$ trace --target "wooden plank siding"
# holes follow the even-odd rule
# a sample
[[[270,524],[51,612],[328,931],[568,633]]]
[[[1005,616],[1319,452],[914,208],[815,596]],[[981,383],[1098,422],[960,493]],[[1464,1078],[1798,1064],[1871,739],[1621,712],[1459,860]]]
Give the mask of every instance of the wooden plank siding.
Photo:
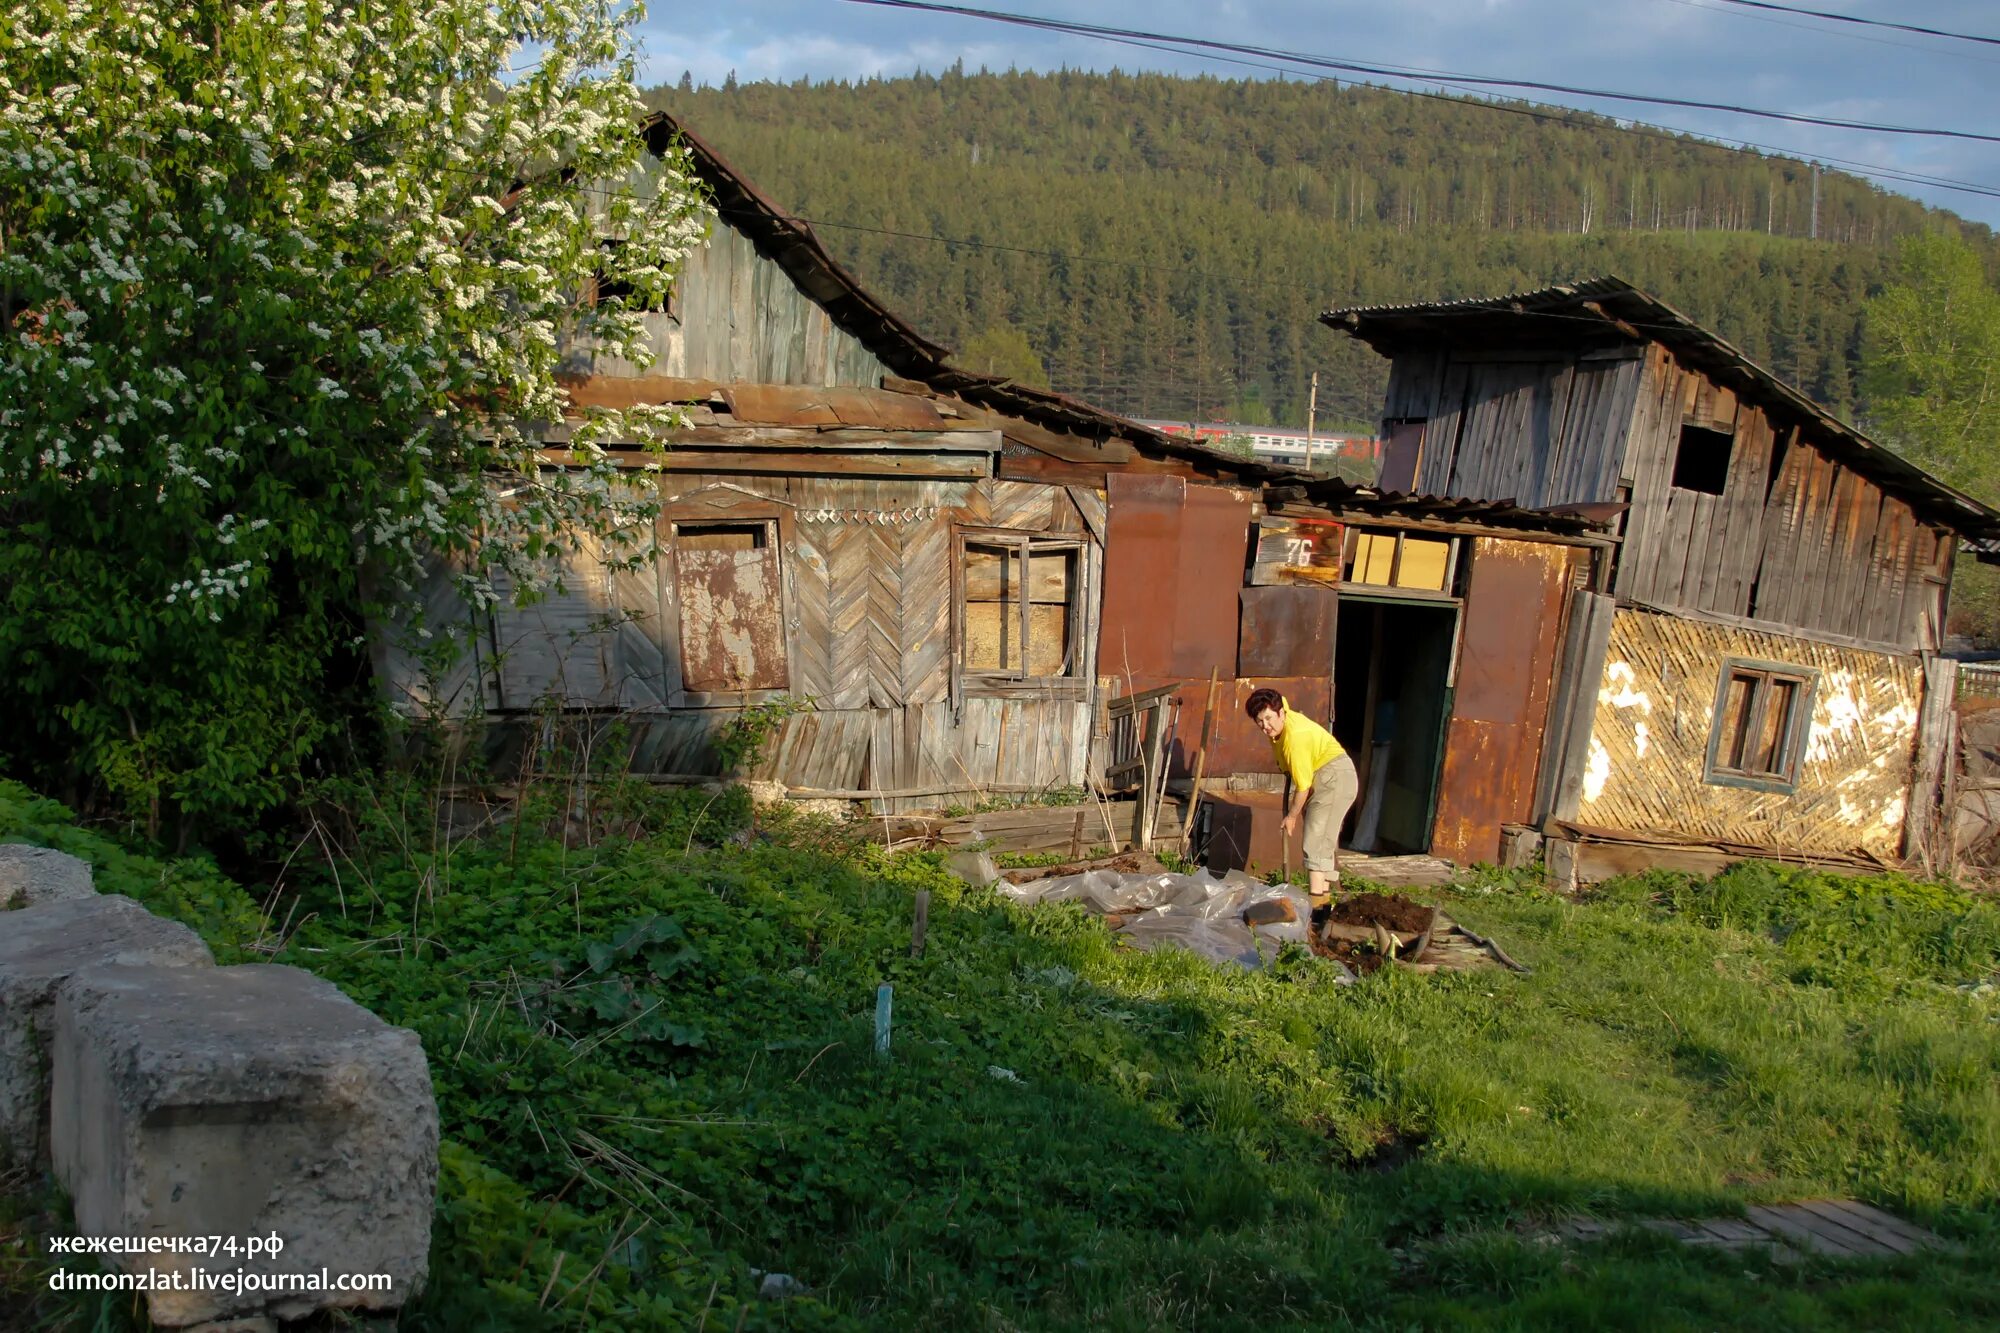
[[[760,255],[751,240],[718,218],[707,243],[690,254],[677,277],[673,312],[651,312],[644,318],[655,361],[646,373],[684,378],[781,384],[878,386],[888,369],[859,339],[835,326],[827,313],[780,266]],[[564,348],[564,372],[628,378],[642,373],[632,363],[598,352],[587,339],[576,339]]]
[[[978,800],[990,787],[1079,786],[1085,781],[1093,707],[1087,682],[1094,682],[1105,501],[1102,491],[1002,481],[869,481],[830,477],[673,474],[663,477],[662,558],[625,572],[604,568],[587,553],[566,563],[564,590],[523,609],[504,605],[479,624],[475,651],[443,681],[428,681],[411,653],[383,650],[381,670],[403,712],[467,718],[482,713],[503,730],[533,731],[533,710],[554,703],[570,727],[598,728],[613,714],[626,718],[633,771],[680,774],[718,773],[714,739],[734,708],[680,706],[673,692],[680,644],[670,561],[673,522],[769,515],[780,532],[791,695],[814,697],[815,707],[784,720],[753,776],[800,788],[835,790],[930,788],[940,794],[877,803],[896,811]],[[1079,658],[1061,689],[1024,681],[986,695],[975,685],[953,702],[956,533],[960,526],[1057,535],[1083,544],[1075,596]],[[426,602],[438,624],[468,620],[444,569],[425,582]],[[501,747],[518,755],[518,734]]]
[[[1899,856],[1925,681],[1921,658],[1840,646],[1778,633],[1622,608],[1614,616],[1575,820],[1582,824],[1765,846],[1784,851]],[[1796,790],[1790,794],[1708,783],[1704,774],[1721,673],[1730,658],[1789,664],[1816,674],[1809,734]]]
[[[1923,564],[1923,551],[1942,529],[1915,516],[1910,507],[1801,439],[1795,429],[1777,430],[1764,410],[1681,365],[1656,345],[1647,351],[1645,379],[1631,422],[1623,460],[1633,496],[1613,585],[1620,599],[1652,607],[1704,611],[1908,649],[1937,646],[1925,618],[1936,616],[1933,596],[1908,597],[1908,570]],[[1672,485],[1683,424],[1730,430],[1733,443],[1721,496]]]
[[[1823,452],[1791,425],[1779,429],[1763,407],[1679,361],[1666,346],[1560,352],[1428,348],[1399,353],[1392,362],[1384,419],[1426,422],[1414,490],[1534,506],[1630,499],[1611,587],[1627,604],[1695,610],[1907,649],[1937,648],[1951,539],[1942,527]],[[1676,458],[1686,424],[1727,433],[1731,440],[1721,494],[1674,486]]]

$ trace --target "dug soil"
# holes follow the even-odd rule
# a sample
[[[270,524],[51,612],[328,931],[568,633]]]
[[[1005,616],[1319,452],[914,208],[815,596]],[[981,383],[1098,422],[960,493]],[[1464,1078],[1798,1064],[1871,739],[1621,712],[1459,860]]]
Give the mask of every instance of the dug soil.
[[[1379,969],[1385,960],[1372,944],[1342,939],[1323,940],[1316,931],[1309,933],[1308,944],[1316,955],[1343,963],[1357,975],[1367,975]]]
[[[1430,924],[1432,911],[1430,907],[1400,896],[1371,893],[1359,893],[1335,902],[1331,909],[1330,919],[1345,925],[1381,925],[1393,932],[1421,933]]]
[[[1316,911],[1308,938],[1310,946],[1317,955],[1342,962],[1358,975],[1367,975],[1379,969],[1387,961],[1372,942],[1322,938],[1318,928],[1329,920],[1345,925],[1368,926],[1378,924],[1393,932],[1420,933],[1430,924],[1432,908],[1397,895],[1359,893]]]

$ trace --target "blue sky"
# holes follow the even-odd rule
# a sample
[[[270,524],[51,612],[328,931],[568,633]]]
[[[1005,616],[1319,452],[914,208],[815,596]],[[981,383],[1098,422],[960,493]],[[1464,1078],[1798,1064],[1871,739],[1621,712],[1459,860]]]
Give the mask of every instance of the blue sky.
[[[1465,74],[1492,75],[1747,105],[1852,120],[2000,134],[1993,90],[2000,82],[2000,45],[1980,45],[1747,9],[1713,0],[1321,0],[970,0],[987,8]],[[839,0],[740,0],[698,7],[657,0],[642,29],[648,83],[673,81],[686,69],[699,81],[718,83],[733,69],[739,80],[852,79],[944,68],[962,58],[968,69],[1143,68],[1271,78],[1270,72],[963,18],[876,9]],[[1596,103],[1585,97],[1542,98],[1741,142],[1752,141],[1871,175],[1858,162],[1986,186],[2000,193],[2000,144],[1910,137],[1782,123],[1712,112]],[[2000,5],[1983,0],[1788,0],[1808,8],[2000,37]],[[2000,227],[2000,198],[1886,180],[1886,186]]]

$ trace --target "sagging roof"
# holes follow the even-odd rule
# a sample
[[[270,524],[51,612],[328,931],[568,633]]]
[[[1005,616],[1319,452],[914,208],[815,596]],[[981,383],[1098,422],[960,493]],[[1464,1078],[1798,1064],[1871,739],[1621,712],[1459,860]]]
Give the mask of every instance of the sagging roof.
[[[1448,342],[1489,347],[1497,340],[1553,345],[1659,342],[1686,364],[1703,371],[1784,422],[1808,428],[1826,453],[1969,539],[2000,542],[2000,512],[1942,482],[1858,431],[1719,336],[1618,276],[1605,276],[1523,292],[1484,298],[1333,309],[1320,315],[1322,323],[1361,339],[1385,355]],[[1524,321],[1531,327],[1528,338],[1521,337]]]
[[[1290,505],[1301,504],[1336,512],[1357,511],[1370,519],[1442,522],[1583,537],[1602,531],[1629,506],[1624,503],[1592,503],[1528,509],[1506,500],[1484,500],[1391,492],[1330,477],[1266,486],[1265,501],[1275,510],[1289,510]]]
[[[1082,440],[1124,440],[1145,453],[1184,460],[1210,471],[1251,482],[1294,476],[1293,470],[1247,461],[1165,433],[1071,397],[949,365],[950,350],[926,338],[876,298],[830,254],[808,223],[787,213],[717,153],[713,147],[668,112],[656,112],[640,128],[649,150],[659,154],[678,144],[688,151],[695,173],[710,189],[717,212],[778,265],[845,330],[854,336],[897,375],[927,389]]]

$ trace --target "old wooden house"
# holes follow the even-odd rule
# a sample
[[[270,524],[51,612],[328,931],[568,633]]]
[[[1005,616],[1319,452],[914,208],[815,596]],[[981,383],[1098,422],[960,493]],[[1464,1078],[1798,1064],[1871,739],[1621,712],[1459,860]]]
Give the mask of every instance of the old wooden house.
[[[2000,534],[2000,515],[1896,457],[1662,302],[1614,278],[1498,298],[1330,311],[1322,319],[1391,358],[1380,483],[1385,489],[1543,507],[1622,505],[1590,575],[1578,565],[1520,603],[1520,614],[1560,622],[1537,748],[1513,760],[1535,774],[1511,798],[1510,818],[1570,842],[1551,846],[1552,865],[1589,846],[1644,843],[1889,861],[1930,852],[1951,700],[1938,652],[1955,554],[1966,538],[1985,543]],[[1507,674],[1545,669],[1512,657],[1491,664]],[[1468,640],[1462,672],[1487,650]],[[1447,761],[1446,788],[1467,778]]]
[[[709,239],[680,272],[668,307],[648,315],[658,361],[645,372],[577,348],[570,395],[577,404],[682,404],[687,418],[663,463],[657,559],[629,572],[577,560],[560,595],[475,617],[476,652],[443,680],[427,677],[391,636],[382,636],[377,670],[405,710],[484,715],[497,751],[511,755],[558,723],[595,745],[617,733],[620,766],[663,777],[717,773],[716,734],[745,707],[784,698],[812,702],[783,721],[755,775],[807,796],[874,799],[877,810],[929,806],[1084,785],[1114,666],[1101,660],[1109,484],[1128,478],[1249,513],[1260,480],[1277,474],[1063,397],[951,366],[946,353],[885,308],[828,254],[810,228],[771,202],[698,137],[662,114],[644,127],[655,151],[683,141],[718,213]],[[430,591],[432,621],[470,616],[441,578]],[[554,441],[544,457],[557,468],[567,457]]]
[[[654,147],[684,141],[719,214],[710,239],[681,272],[667,308],[649,314],[658,360],[647,371],[577,348],[569,390],[578,404],[678,403],[687,415],[663,462],[656,559],[629,571],[581,557],[564,571],[564,591],[532,605],[472,613],[440,576],[430,590],[429,620],[468,620],[476,651],[439,679],[391,635],[378,636],[378,672],[406,711],[485,718],[481,732],[504,772],[566,740],[608,766],[671,779],[719,773],[718,734],[746,708],[778,700],[810,701],[784,718],[752,774],[800,796],[861,800],[885,814],[1067,788],[1210,784],[1202,825],[1217,829],[1220,859],[1274,863],[1279,779],[1267,744],[1240,711],[1250,691],[1268,684],[1331,725],[1356,754],[1364,783],[1352,839],[1368,849],[1493,860],[1505,823],[1527,817],[1543,748],[1553,666],[1569,625],[1571,588],[1597,588],[1608,569],[1604,511],[1389,494],[1235,460],[1071,399],[960,369],[837,265],[807,226],[766,198],[697,136],[662,115],[645,127]],[[568,461],[552,438],[546,465]]]

